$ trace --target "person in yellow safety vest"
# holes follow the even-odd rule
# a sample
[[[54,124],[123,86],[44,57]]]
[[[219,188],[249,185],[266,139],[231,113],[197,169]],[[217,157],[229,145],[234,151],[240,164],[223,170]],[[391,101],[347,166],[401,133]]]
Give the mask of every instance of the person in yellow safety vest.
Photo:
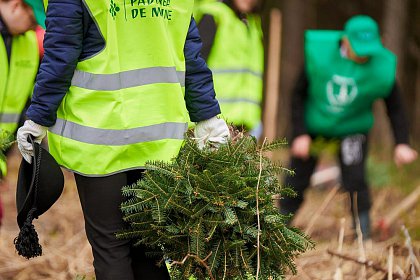
[[[35,17],[33,8],[22,0],[0,0],[0,107],[0,128],[2,131],[2,138],[6,134],[10,134],[14,135],[19,123],[23,123],[23,113],[29,104],[29,99],[39,64],[40,57],[38,45],[37,36],[33,30],[38,26]],[[7,173],[7,164],[5,160],[0,159],[0,180],[3,180]],[[0,200],[0,225],[1,225],[3,214],[2,206]],[[8,154],[8,150],[4,152]]]
[[[224,120],[217,118],[220,108],[215,96],[211,72],[200,55],[201,43],[197,27],[192,16],[193,1],[60,0],[48,2],[44,48],[45,52],[36,81],[31,104],[27,112],[28,119],[18,131],[17,139],[19,148],[25,160],[30,162],[33,151],[27,140],[29,134],[38,142],[48,133],[49,150],[59,164],[74,172],[85,221],[86,235],[92,247],[96,280],[170,279],[166,266],[156,267],[156,258],[146,258],[143,246],[134,247],[131,240],[116,239],[115,234],[125,227],[120,208],[123,199],[121,190],[123,186],[135,183],[142,178],[146,161],[171,160],[177,155],[183,142],[189,120],[196,122],[195,135],[201,147],[208,142],[217,145],[225,143],[229,136],[229,130]]]
[[[0,129],[5,133],[9,133],[14,135],[21,119],[23,124],[22,112],[27,108],[28,103],[34,83],[39,64],[40,59],[37,36],[35,32],[37,25],[33,8],[22,0],[0,0],[0,31],[1,35],[0,40]],[[7,165],[5,161],[0,159],[1,178],[5,176],[7,172]]]
[[[202,55],[206,60],[213,73],[215,87],[223,115],[227,121],[244,128],[257,138],[262,134],[261,111],[263,88],[264,52],[262,38],[261,19],[255,12],[257,5],[257,0],[226,0],[222,1],[204,1],[196,5],[194,13],[200,17],[198,26],[203,43]]]

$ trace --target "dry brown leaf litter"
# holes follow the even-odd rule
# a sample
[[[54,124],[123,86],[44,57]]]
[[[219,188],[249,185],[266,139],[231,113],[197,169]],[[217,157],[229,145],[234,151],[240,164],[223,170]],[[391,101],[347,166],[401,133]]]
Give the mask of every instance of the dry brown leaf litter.
[[[13,244],[13,240],[19,231],[16,223],[15,196],[16,176],[20,159],[15,149],[9,160],[9,175],[7,179],[7,184],[0,187],[0,192],[5,212],[5,216],[0,232],[0,280],[63,280],[88,279],[92,279],[93,273],[91,249],[85,237],[83,217],[73,177],[70,173],[65,172],[66,183],[63,195],[51,209],[34,223],[40,238],[40,242],[43,247],[43,256],[29,260],[24,259],[16,254]],[[317,220],[311,235],[317,243],[316,249],[308,252],[300,257],[296,263],[298,267],[298,275],[286,277],[291,280],[305,279],[336,280],[361,280],[361,265],[351,261],[346,261],[328,254],[327,250],[337,251],[341,218],[345,218],[345,235],[342,253],[357,260],[359,256],[358,244],[352,240],[351,220],[348,214],[347,199],[344,193],[338,193]],[[382,242],[365,242],[366,259],[379,264],[387,270],[388,251],[390,246],[394,247],[393,271],[411,278],[408,274],[410,267],[407,248],[403,245],[405,240],[399,228],[404,222],[407,227],[419,227],[419,205],[394,226],[395,232],[392,238]],[[372,211],[373,221],[385,213],[403,198],[396,190],[384,189],[375,193]],[[329,190],[310,191],[303,207],[296,218],[295,224],[304,230],[311,219],[310,213],[314,213],[322,202]],[[366,280],[387,279],[384,273],[367,267],[366,272]],[[420,241],[412,239],[413,250],[418,261],[420,253]],[[420,271],[415,272],[420,276]]]

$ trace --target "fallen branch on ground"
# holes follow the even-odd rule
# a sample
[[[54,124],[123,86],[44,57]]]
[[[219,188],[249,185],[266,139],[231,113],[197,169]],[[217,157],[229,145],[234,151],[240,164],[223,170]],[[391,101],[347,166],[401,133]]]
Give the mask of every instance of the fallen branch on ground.
[[[309,236],[312,232],[313,231],[313,227],[315,224],[315,223],[320,216],[323,212],[328,206],[338,191],[339,190],[339,186],[337,183],[330,191],[320,207],[318,209],[312,217],[307,226],[305,230],[305,234]]]
[[[363,265],[366,267],[374,269],[374,270],[382,272],[386,274],[387,276],[388,272],[389,271],[378,264],[370,260],[362,261],[357,259],[353,257],[342,254],[329,250],[327,250],[327,253],[333,256],[335,256],[341,258],[345,260],[351,261],[358,264]],[[403,276],[397,273],[393,273],[392,275],[393,279],[404,279]]]
[[[385,216],[377,222],[376,229],[380,232],[381,240],[385,240],[389,238],[390,232],[392,226],[400,215],[405,212],[409,209],[415,206],[420,197],[420,186],[416,186],[418,187],[413,191],[398,204]]]

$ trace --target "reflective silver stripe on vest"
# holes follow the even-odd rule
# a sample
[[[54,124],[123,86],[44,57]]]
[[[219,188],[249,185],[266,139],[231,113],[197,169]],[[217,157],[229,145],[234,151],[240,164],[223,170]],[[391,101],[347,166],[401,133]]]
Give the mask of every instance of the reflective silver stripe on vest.
[[[260,102],[251,99],[243,98],[218,98],[216,99],[220,102],[218,103],[241,103],[239,102],[249,103],[260,106]]]
[[[85,143],[101,145],[119,146],[133,144],[143,142],[155,141],[165,139],[184,139],[184,134],[187,130],[187,123],[180,123],[170,122],[148,126],[124,130],[102,129],[85,126],[61,119],[57,119],[56,124],[49,129],[52,133],[81,142]]]
[[[152,67],[150,68],[138,69],[112,74],[95,74],[77,70],[75,70],[72,80],[71,85],[74,86],[91,90],[96,90],[111,91],[151,84],[166,83],[179,83],[182,87],[185,86],[185,71],[177,71],[175,67]]]
[[[18,122],[20,118],[20,114],[9,113],[5,113],[1,114],[0,112],[0,123],[18,123]]]
[[[226,74],[239,73],[243,73],[250,74],[256,76],[260,78],[262,78],[263,74],[260,72],[254,71],[250,69],[244,68],[242,69],[211,69],[214,74]]]

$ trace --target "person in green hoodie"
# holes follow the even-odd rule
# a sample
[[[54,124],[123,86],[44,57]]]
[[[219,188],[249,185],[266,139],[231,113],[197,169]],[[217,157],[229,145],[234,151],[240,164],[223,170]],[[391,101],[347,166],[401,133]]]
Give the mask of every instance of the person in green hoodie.
[[[395,140],[394,158],[397,165],[410,163],[417,158],[417,152],[409,146],[408,126],[399,89],[396,80],[396,56],[382,45],[377,23],[369,16],[359,15],[353,17],[345,23],[344,31],[320,30],[308,30],[305,35],[305,68],[295,87],[292,97],[292,135],[290,168],[295,171],[296,176],[286,176],[285,185],[293,187],[297,194],[295,198],[285,197],[281,202],[281,210],[283,214],[296,213],[304,199],[304,193],[317,162],[317,157],[310,153],[311,142],[318,138],[338,141],[340,145],[339,157],[342,187],[350,194],[352,215],[359,218],[364,239],[370,238],[370,221],[369,212],[371,205],[371,196],[366,180],[365,165],[368,152],[368,134],[374,123],[372,106],[375,101],[381,99],[385,101]]]

